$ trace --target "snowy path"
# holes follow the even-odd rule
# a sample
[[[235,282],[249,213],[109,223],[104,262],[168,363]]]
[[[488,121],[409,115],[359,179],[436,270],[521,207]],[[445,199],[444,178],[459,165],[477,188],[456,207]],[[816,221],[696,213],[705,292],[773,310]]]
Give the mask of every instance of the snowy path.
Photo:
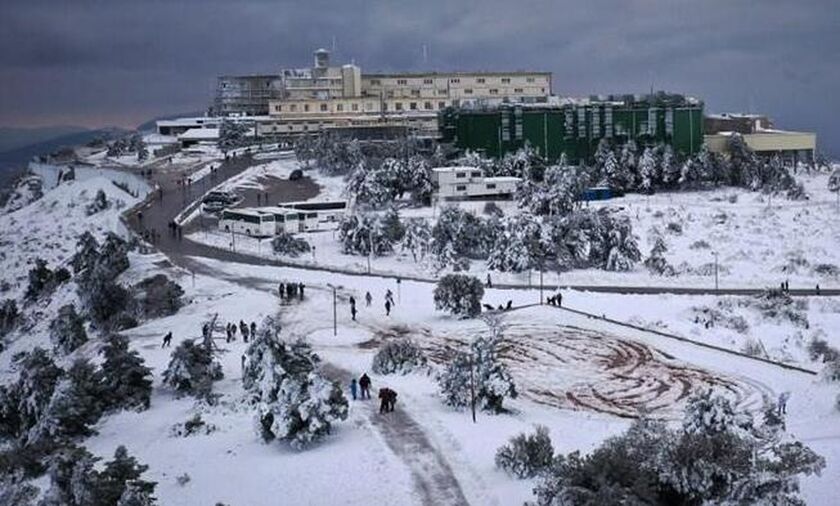
[[[374,398],[368,403],[353,404],[365,410],[371,426],[376,429],[387,446],[409,469],[421,503],[426,506],[441,505],[465,505],[469,504],[452,469],[441,452],[431,443],[422,426],[397,404],[395,411],[384,415],[377,412],[378,400]],[[252,289],[263,290],[273,293],[276,281],[256,276],[238,276],[212,269],[198,262],[190,262],[191,268],[208,275]],[[306,303],[299,305],[285,306],[289,309],[284,313],[282,322],[285,327],[294,326],[296,332],[305,333],[308,320],[302,313],[306,312]],[[321,368],[332,379],[343,385],[353,374],[336,366],[324,363]],[[323,290],[323,288],[312,287],[308,290]]]

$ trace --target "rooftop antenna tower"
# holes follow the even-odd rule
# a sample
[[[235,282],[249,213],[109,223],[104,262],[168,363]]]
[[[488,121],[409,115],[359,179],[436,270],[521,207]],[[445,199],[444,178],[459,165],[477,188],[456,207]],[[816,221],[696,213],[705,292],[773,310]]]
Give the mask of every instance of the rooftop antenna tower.
[[[427,44],[423,44],[422,47],[423,63],[425,67],[428,63],[428,48]]]
[[[336,52],[337,44],[337,40],[335,35],[332,36],[331,50],[334,55]]]

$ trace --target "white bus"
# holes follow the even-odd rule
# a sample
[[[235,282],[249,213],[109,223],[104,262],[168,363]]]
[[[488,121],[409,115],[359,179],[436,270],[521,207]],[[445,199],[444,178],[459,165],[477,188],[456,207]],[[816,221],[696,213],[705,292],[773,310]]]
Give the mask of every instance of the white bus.
[[[256,237],[269,237],[275,235],[276,231],[275,220],[275,215],[271,212],[265,211],[261,209],[244,209],[227,209],[223,211],[219,224],[220,230]]]
[[[287,202],[278,204],[279,207],[317,213],[317,219],[320,223],[327,224],[337,224],[347,212],[347,201],[300,201],[298,202]]]
[[[271,213],[274,215],[275,233],[285,232],[293,234],[314,231],[319,229],[318,213],[314,211],[307,211],[292,209],[281,207],[267,207],[259,209]]]

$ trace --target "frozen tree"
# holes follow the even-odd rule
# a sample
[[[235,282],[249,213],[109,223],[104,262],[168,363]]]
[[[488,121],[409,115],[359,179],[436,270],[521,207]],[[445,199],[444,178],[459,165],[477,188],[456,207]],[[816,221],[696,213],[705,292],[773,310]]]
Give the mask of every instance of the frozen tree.
[[[146,143],[140,140],[136,148],[137,160],[140,162],[147,160],[149,156],[149,152]]]
[[[595,152],[593,156],[594,160],[594,167],[597,181],[603,179],[605,172],[605,166],[611,153],[615,159],[615,152],[608,138],[602,138],[599,142]]]
[[[109,208],[111,204],[103,190],[99,189],[96,194],[92,202],[89,203],[86,208],[86,214],[90,216],[105,210]]]
[[[510,372],[499,356],[498,347],[501,335],[476,338],[470,345],[468,351],[457,352],[454,357],[437,377],[440,392],[447,405],[460,408],[470,406],[473,392],[476,405],[484,410],[496,413],[504,412],[503,402],[505,398],[516,398],[518,394]]]
[[[465,270],[468,266],[468,259],[484,258],[493,240],[492,232],[478,217],[455,206],[448,206],[442,209],[436,223],[432,229],[431,235],[430,252],[440,270],[450,265],[457,270]]]
[[[14,299],[4,299],[0,304],[0,338],[7,334],[17,325],[20,315],[17,305]],[[0,346],[0,351],[2,351],[2,346]]]
[[[87,336],[82,318],[77,314],[74,304],[68,304],[59,308],[57,315],[52,321],[49,328],[51,341],[55,350],[63,354],[68,354],[72,352],[87,341]]]
[[[520,214],[504,218],[501,222],[501,227],[488,254],[487,265],[489,269],[505,272],[520,272],[541,266],[546,252],[542,236],[542,224],[540,220],[529,214]]]
[[[659,275],[673,275],[675,271],[671,265],[669,265],[664,255],[667,251],[667,246],[664,239],[661,234],[657,233],[653,237],[653,244],[649,254],[648,258],[644,260],[644,264],[651,273]]]
[[[28,272],[28,285],[25,294],[26,298],[32,300],[36,299],[45,293],[52,291],[55,285],[53,277],[53,273],[47,266],[47,262],[41,258],[36,258],[34,262],[35,266]]]
[[[135,458],[130,456],[124,446],[120,446],[116,449],[113,460],[106,463],[102,471],[96,471],[95,464],[99,459],[94,457],[84,448],[71,446],[60,451],[52,461],[49,471],[51,485],[38,506],[152,506],[156,503],[153,493],[157,483],[140,479],[149,466],[139,464]]]
[[[247,144],[247,136],[249,128],[245,123],[230,121],[232,120],[223,120],[219,128],[219,135],[217,143],[220,150],[224,153],[237,148],[242,147]]]
[[[523,181],[519,186],[516,195],[519,207],[527,210],[534,214],[551,216],[558,215],[565,215],[580,206],[580,195],[589,184],[590,178],[586,171],[563,164],[547,167],[542,182]]]
[[[163,274],[157,274],[142,280],[131,288],[132,302],[136,307],[136,311],[142,318],[156,318],[174,315],[183,305],[182,298],[184,294],[182,287]]]
[[[167,368],[163,373],[164,384],[175,390],[178,395],[192,395],[200,399],[212,401],[212,390],[213,382],[223,378],[222,366],[215,358],[212,350],[205,346],[195,344],[193,340],[184,340],[173,351]]]
[[[681,176],[681,167],[675,158],[673,150],[670,145],[666,145],[662,148],[661,167],[661,178],[664,186],[674,188],[678,183]]]
[[[623,164],[618,161],[613,153],[609,151],[604,162],[604,178],[608,186],[613,189],[620,191],[625,191],[633,188],[633,173],[631,167]]]
[[[640,178],[639,189],[644,193],[650,194],[659,183],[660,178],[655,156],[650,148],[646,148],[639,160],[639,174]]]
[[[309,346],[301,341],[291,344],[278,340],[279,326],[273,319],[268,317],[246,351],[246,364],[243,374],[243,383],[252,404],[257,407],[256,426],[262,438],[267,442],[277,439],[287,441],[293,448],[301,449],[329,435],[333,423],[348,418],[348,403],[339,385],[324,378],[316,369],[318,359]]]
[[[380,208],[389,203],[393,202],[399,195],[401,190],[399,184],[398,174],[402,169],[400,168],[401,162],[393,159],[388,159],[378,166],[371,166],[364,160],[360,161],[348,176],[345,192],[352,197],[357,204],[363,204],[375,209]]]
[[[311,246],[305,239],[296,237],[291,233],[284,231],[279,231],[271,241],[274,252],[278,254],[285,255],[295,258],[303,254],[311,251]]]
[[[474,277],[462,274],[449,274],[440,278],[434,291],[434,300],[436,309],[447,311],[461,317],[469,318],[477,316],[481,311],[481,303],[484,293],[484,287],[480,280]]]
[[[30,443],[42,441],[67,441],[77,437],[87,437],[94,433],[91,427],[99,420],[105,407],[103,400],[104,393],[100,372],[86,359],[77,359],[56,385],[48,405],[34,427],[29,431],[28,438]]]
[[[828,190],[836,194],[837,200],[837,204],[840,208],[840,166],[836,166],[829,177],[828,182]]]
[[[19,371],[17,379],[14,383],[0,385],[0,436],[26,440],[28,431],[37,424],[47,410],[56,387],[63,374],[61,370],[46,351],[37,347],[29,352],[24,352],[13,357],[13,367]]]
[[[632,230],[632,226],[629,218],[625,215],[606,215],[605,243],[604,247],[607,252],[606,261],[604,267],[606,270],[617,271],[627,271],[632,269],[633,265],[641,259],[641,254],[638,248],[637,242]]]
[[[105,344],[101,351],[104,358],[101,368],[105,388],[107,405],[114,409],[125,409],[144,410],[149,408],[152,387],[151,370],[146,366],[141,356],[134,350],[130,350],[128,346],[128,339],[124,336],[117,334],[110,334],[105,339]]]
[[[120,330],[137,324],[127,314],[132,302],[131,295],[128,290],[116,282],[116,278],[130,266],[127,254],[128,244],[114,234],[109,234],[99,250],[94,254],[93,248],[95,241],[83,237],[79,244],[80,248],[73,260],[74,269],[78,269],[76,277],[77,291],[82,307],[94,323],[107,329]]]
[[[631,175],[638,173],[638,148],[636,142],[630,138],[627,142],[622,145],[620,153],[618,155],[617,160],[618,164],[622,166],[625,171]]]
[[[71,263],[74,273],[78,273],[95,265],[99,257],[99,245],[96,239],[89,231],[85,231],[78,239],[75,252],[72,258]]]
[[[415,343],[410,340],[409,339],[390,341],[380,348],[374,356],[372,364],[372,371],[377,374],[391,374],[395,373],[406,374],[418,368],[426,366],[427,360],[422,351]]]
[[[403,238],[405,230],[396,211],[392,208],[385,212],[380,214],[369,213],[347,216],[343,218],[339,225],[339,239],[342,244],[344,253],[366,255],[372,253],[377,256],[382,256],[392,252],[395,245]]]
[[[420,218],[414,218],[406,221],[405,226],[405,232],[401,244],[402,251],[409,251],[415,263],[419,260],[423,260],[429,250],[431,238],[431,228],[426,219]]]
[[[497,467],[520,479],[532,478],[538,475],[551,465],[554,457],[554,451],[547,427],[538,425],[534,433],[530,434],[521,433],[511,438],[508,443],[497,450],[495,457],[495,463]]]

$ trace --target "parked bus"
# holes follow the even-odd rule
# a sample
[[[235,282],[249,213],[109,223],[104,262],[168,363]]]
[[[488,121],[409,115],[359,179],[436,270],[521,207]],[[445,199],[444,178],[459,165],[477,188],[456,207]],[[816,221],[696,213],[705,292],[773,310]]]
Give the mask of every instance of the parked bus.
[[[259,209],[244,209],[227,209],[222,212],[222,216],[219,222],[219,228],[227,232],[237,233],[255,237],[269,237],[276,234],[275,215],[271,212],[266,211]]]
[[[292,209],[281,207],[268,207],[259,209],[273,214],[275,222],[275,233],[287,232],[293,234],[314,231],[319,229],[319,218],[317,212]]]
[[[298,202],[279,203],[277,207],[306,211],[313,211],[317,213],[317,220],[321,223],[338,223],[347,211],[347,201],[300,201]]]

